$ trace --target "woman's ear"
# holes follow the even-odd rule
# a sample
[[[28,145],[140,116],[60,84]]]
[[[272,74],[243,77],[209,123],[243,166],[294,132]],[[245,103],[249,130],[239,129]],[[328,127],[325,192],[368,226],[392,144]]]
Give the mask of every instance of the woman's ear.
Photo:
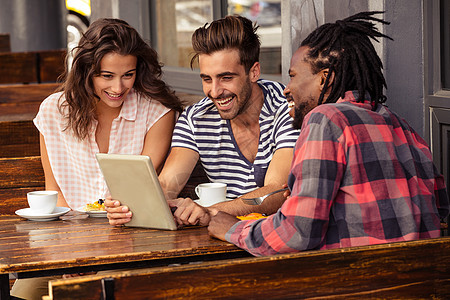
[[[330,88],[332,85],[334,81],[334,72],[329,73],[329,69],[324,69],[320,71],[320,90],[322,91],[325,86],[326,80],[329,75],[327,86],[326,89]]]
[[[249,73],[250,81],[252,82],[256,82],[260,77],[260,66],[259,62],[255,62],[253,66],[250,69]]]

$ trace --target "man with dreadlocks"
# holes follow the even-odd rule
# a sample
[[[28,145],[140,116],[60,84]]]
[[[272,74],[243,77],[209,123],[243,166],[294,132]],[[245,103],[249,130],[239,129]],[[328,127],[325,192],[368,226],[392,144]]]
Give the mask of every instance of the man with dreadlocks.
[[[382,71],[382,63],[369,39],[389,38],[378,31],[372,21],[389,24],[373,16],[376,12],[366,12],[357,14],[332,24],[325,24],[314,31],[305,39],[292,58],[289,73],[291,79],[284,92],[289,102],[294,108],[291,112],[296,127],[302,127],[296,146],[288,183],[292,193],[278,212],[265,219],[240,221],[222,211],[210,220],[209,231],[211,235],[231,242],[255,255],[267,255],[315,249],[325,249],[440,237],[440,219],[448,216],[449,204],[443,177],[436,171],[428,145],[407,123],[384,105],[383,88],[386,84]]]

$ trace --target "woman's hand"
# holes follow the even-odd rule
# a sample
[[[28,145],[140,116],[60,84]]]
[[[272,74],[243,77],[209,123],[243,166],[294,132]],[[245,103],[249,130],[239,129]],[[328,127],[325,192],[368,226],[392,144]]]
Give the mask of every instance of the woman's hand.
[[[107,211],[107,216],[111,225],[118,226],[122,225],[129,222],[130,221],[132,217],[132,213],[127,206],[121,206],[120,202],[118,200],[114,200],[110,197],[107,197],[104,202],[106,211]]]

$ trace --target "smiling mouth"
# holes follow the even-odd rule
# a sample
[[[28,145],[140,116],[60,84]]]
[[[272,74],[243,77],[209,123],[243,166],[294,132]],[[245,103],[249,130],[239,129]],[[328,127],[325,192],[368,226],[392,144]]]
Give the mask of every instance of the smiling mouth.
[[[291,101],[288,101],[288,106],[290,109],[294,108],[295,104],[293,100],[289,100]]]
[[[116,100],[121,98],[122,97],[124,93],[117,94],[105,92],[108,96],[108,97],[112,99],[116,99]]]
[[[215,100],[219,107],[225,107],[229,105],[231,103],[235,96],[231,96],[226,98],[215,99]]]

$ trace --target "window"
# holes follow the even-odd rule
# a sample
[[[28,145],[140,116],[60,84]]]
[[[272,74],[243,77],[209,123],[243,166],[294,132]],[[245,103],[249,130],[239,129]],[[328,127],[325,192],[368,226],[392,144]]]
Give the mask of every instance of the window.
[[[270,74],[270,79],[281,80],[281,0],[267,0],[263,1],[247,0],[153,0],[151,4],[152,36],[152,46],[158,51],[159,57],[164,65],[164,80],[177,91],[201,94],[201,82],[198,75],[198,69],[190,70],[190,63],[193,53],[191,45],[191,36],[194,31],[205,24],[226,15],[237,14],[244,16],[255,22],[259,25],[258,33],[261,40],[261,48],[260,59],[262,74]]]
[[[261,41],[261,50],[260,54],[261,72],[265,74],[281,74],[281,0],[271,1],[259,1],[255,0],[251,1],[235,0],[228,0],[228,15],[232,15],[237,14],[245,17],[257,23],[259,26],[257,33],[259,34]]]
[[[425,99],[426,109],[429,113],[426,117],[427,134],[429,139],[434,161],[440,172],[444,175],[447,187],[450,187],[450,3],[446,0],[439,1],[429,1],[424,3],[424,18],[425,16],[424,41],[425,73]],[[450,223],[450,215],[447,219],[447,223]],[[450,188],[448,191],[450,197]],[[448,231],[444,234],[448,235]]]

